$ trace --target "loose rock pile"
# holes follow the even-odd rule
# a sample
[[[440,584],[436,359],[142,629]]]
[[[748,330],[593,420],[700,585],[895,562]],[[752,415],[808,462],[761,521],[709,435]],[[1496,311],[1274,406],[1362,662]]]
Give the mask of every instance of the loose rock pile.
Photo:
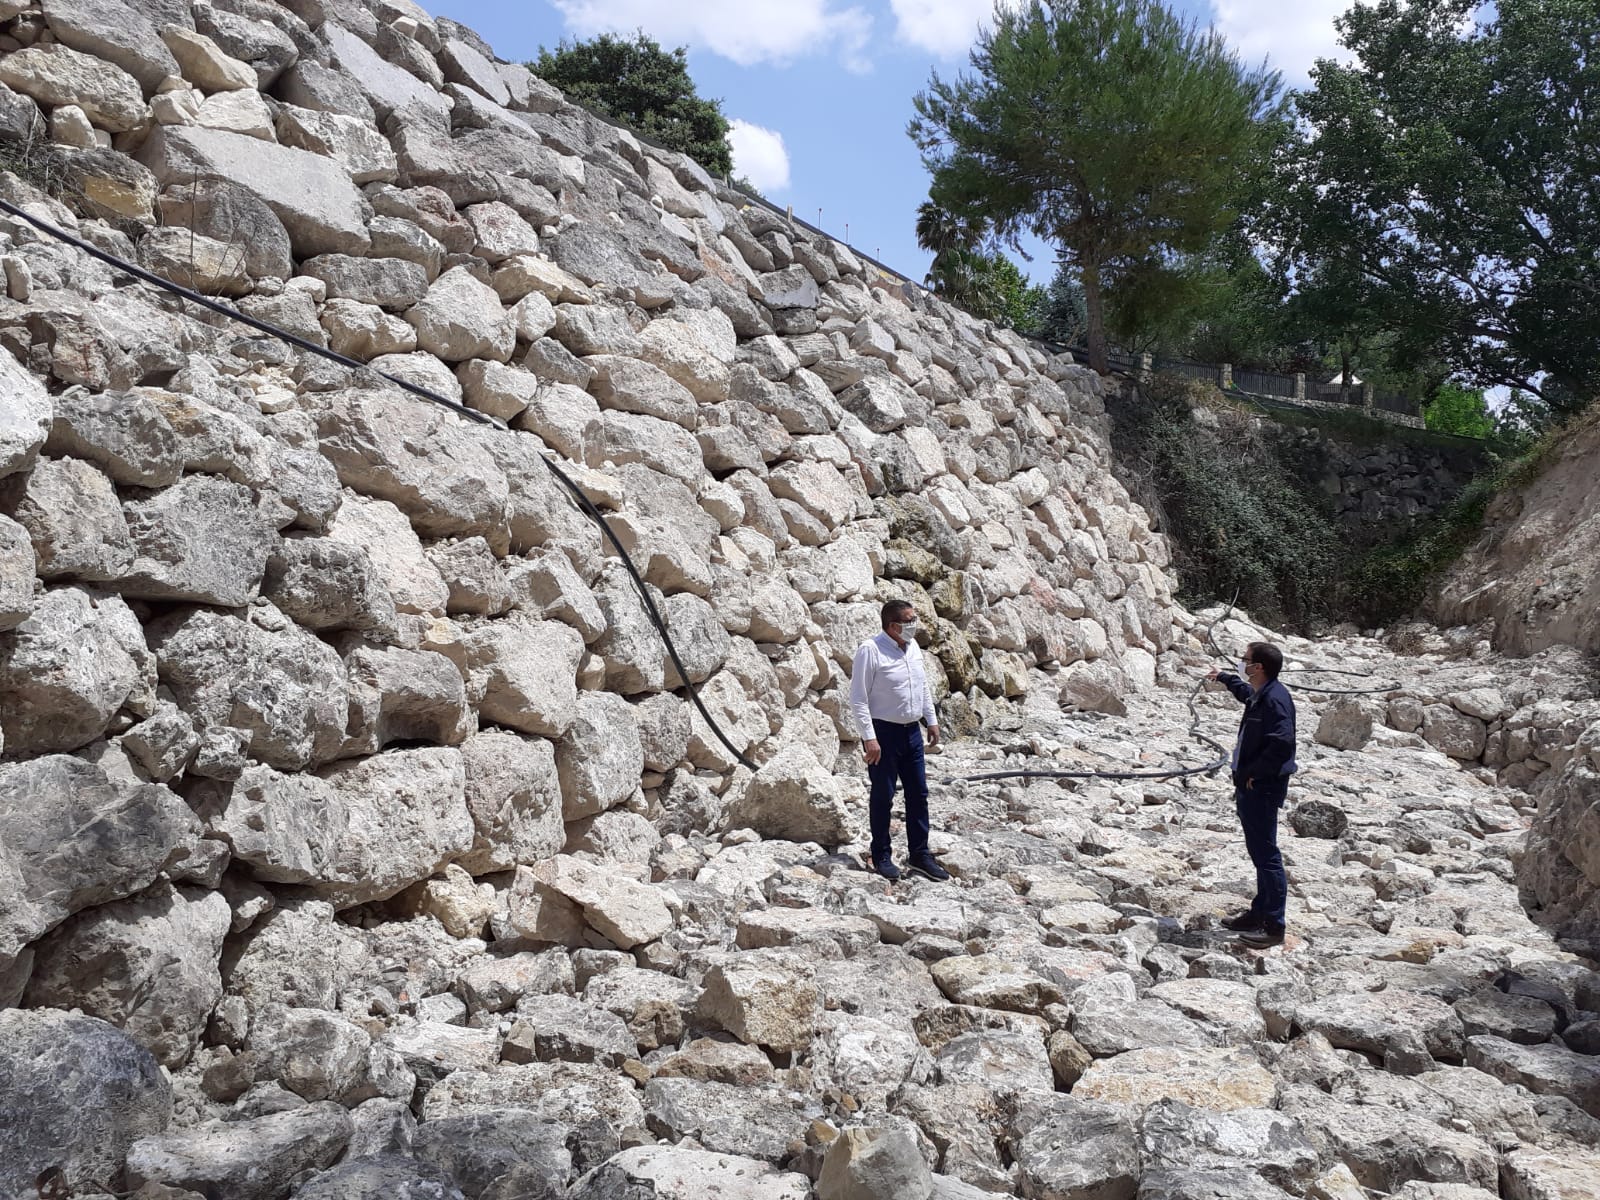
[[[1569,657],[1399,660],[1372,642],[1290,648],[1306,661],[1398,675],[1389,703],[1308,705],[1306,772],[1291,798],[1294,942],[1263,959],[1239,954],[1215,925],[1250,890],[1222,785],[936,784],[937,842],[956,883],[889,886],[859,870],[864,790],[845,707],[845,667],[890,595],[917,607],[950,747],[935,776],[1045,759],[1075,767],[1196,761],[1185,698],[1205,663],[1200,622],[1173,603],[1165,543],[1108,473],[1101,380],[923,295],[887,285],[853,255],[575,108],[464,29],[399,0],[123,4],[122,0],[0,1],[0,136],[32,178],[5,175],[6,195],[86,240],[510,424],[491,429],[192,308],[14,220],[0,222],[0,957],[0,1195],[575,1197],[1120,1197],[1446,1195],[1445,1186],[1576,1197],[1600,1143],[1599,981],[1522,915],[1511,866],[1538,791],[1542,834],[1565,853],[1595,772],[1592,692]],[[543,465],[564,459],[651,585],[682,656],[672,664],[623,568]],[[1201,700],[1214,736],[1228,736],[1231,700]],[[734,753],[686,701],[694,682]]]

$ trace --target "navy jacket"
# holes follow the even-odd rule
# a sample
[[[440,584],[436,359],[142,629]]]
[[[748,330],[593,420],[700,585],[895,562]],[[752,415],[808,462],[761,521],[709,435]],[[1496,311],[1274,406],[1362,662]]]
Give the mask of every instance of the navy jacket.
[[[1248,780],[1269,781],[1285,780],[1298,769],[1295,759],[1296,727],[1296,709],[1288,689],[1278,680],[1269,681],[1259,693],[1253,692],[1248,683],[1234,673],[1220,673],[1218,678],[1236,698],[1245,704],[1237,750],[1237,766],[1233,773],[1234,786],[1242,788]]]

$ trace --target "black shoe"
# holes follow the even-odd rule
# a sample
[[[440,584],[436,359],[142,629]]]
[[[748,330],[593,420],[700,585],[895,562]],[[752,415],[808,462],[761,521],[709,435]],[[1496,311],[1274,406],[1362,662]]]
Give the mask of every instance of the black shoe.
[[[890,857],[885,857],[880,859],[873,859],[871,865],[871,871],[892,882],[901,879],[901,872]]]
[[[1221,923],[1224,928],[1234,932],[1258,931],[1263,929],[1265,924],[1264,919],[1252,911],[1247,910],[1230,918],[1224,919]]]
[[[1243,944],[1252,948],[1262,949],[1283,945],[1287,930],[1281,926],[1263,926],[1263,927],[1241,933],[1239,940]]]
[[[925,854],[909,860],[908,869],[911,873],[919,875],[936,882],[945,882],[950,880],[951,874],[929,854]]]

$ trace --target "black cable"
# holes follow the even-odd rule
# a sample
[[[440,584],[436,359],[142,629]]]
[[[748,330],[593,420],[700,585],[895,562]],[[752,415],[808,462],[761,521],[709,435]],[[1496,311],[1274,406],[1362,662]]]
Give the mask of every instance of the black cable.
[[[961,782],[980,782],[1004,779],[1103,779],[1114,780],[1179,778],[1198,775],[1211,775],[1231,762],[1231,753],[1218,742],[1199,732],[1201,719],[1196,700],[1206,680],[1201,678],[1189,694],[1187,702],[1192,719],[1188,732],[1190,737],[1213,748],[1222,757],[1203,766],[1169,770],[1131,771],[1112,772],[1108,771],[1020,770],[985,773],[954,778]],[[1202,641],[1209,641],[1216,648],[1210,632],[1231,610],[1234,601],[1230,601],[1226,610],[1211,622]]]
[[[359,373],[366,373],[471,420],[507,432],[514,432],[504,421],[338,353],[140,267],[27,212],[1,197],[0,210],[25,222],[44,233],[146,283],[320,357]],[[596,522],[617,553],[641,597],[646,613],[661,639],[689,697],[714,734],[739,764],[754,772],[760,769],[735,747],[706,708],[679,655],[665,623],[640,572],[620,542],[607,519],[577,483],[545,453],[540,459],[573,496],[582,512]]]
[[[1351,695],[1386,694],[1402,689],[1402,684],[1396,682],[1385,686],[1361,689],[1332,689],[1309,684],[1296,684],[1296,690],[1328,695]],[[1319,667],[1284,667],[1279,674],[1339,675],[1369,679],[1373,677],[1369,672]],[[1232,598],[1222,613],[1209,624],[1203,642],[1208,643],[1215,656],[1232,663],[1232,656],[1221,650],[1211,633],[1219,622],[1226,619],[1237,600],[1240,590],[1236,588]]]

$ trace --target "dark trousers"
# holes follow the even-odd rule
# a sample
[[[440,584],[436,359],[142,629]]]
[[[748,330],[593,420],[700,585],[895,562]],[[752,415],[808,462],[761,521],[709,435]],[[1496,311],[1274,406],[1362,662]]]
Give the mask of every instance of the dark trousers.
[[[871,786],[869,802],[872,857],[875,861],[889,856],[891,851],[890,824],[892,802],[898,783],[904,787],[908,849],[912,859],[927,854],[929,831],[928,792],[925,775],[924,741],[920,723],[904,725],[875,719],[872,725],[881,750],[878,762],[867,767]]]
[[[1269,926],[1284,927],[1286,922],[1287,878],[1278,844],[1278,815],[1287,793],[1287,778],[1271,782],[1255,781],[1253,788],[1235,787],[1236,811],[1243,831],[1247,850],[1256,871],[1256,893],[1250,910]]]

